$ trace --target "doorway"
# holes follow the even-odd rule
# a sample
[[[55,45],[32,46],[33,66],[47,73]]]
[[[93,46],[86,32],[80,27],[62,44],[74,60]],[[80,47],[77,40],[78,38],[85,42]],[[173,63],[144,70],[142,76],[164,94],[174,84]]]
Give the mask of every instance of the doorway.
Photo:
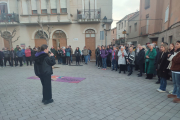
[[[58,47],[66,47],[67,45],[67,39],[66,35],[63,31],[59,30],[55,31],[52,38],[53,38],[53,45],[56,50],[57,50]]]
[[[47,42],[45,38],[43,37],[42,36],[42,31],[38,31],[37,33],[36,31],[35,38],[35,46],[36,48],[40,47],[44,44],[48,45],[47,44]],[[44,32],[44,33],[46,36],[47,37],[49,36]]]
[[[95,54],[95,31],[91,29],[87,29],[89,30],[86,30],[85,35],[85,44],[86,48],[91,50],[92,54],[91,53],[92,57],[91,55],[91,60],[95,60],[96,59]]]

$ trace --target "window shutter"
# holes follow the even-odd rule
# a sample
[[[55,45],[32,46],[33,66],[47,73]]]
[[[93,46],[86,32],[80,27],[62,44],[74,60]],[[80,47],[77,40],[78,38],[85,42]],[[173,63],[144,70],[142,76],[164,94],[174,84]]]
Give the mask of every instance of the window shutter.
[[[45,0],[41,0],[41,9],[47,9],[47,1]]]
[[[33,10],[37,10],[37,5],[36,0],[31,0],[32,11]]]
[[[22,2],[22,6],[23,14],[26,15],[28,14],[28,8],[26,0],[23,0]]]
[[[57,1],[56,0],[52,0],[50,1],[51,7],[51,9],[57,9]]]
[[[169,7],[167,7],[165,14],[165,22],[169,21],[168,20],[169,12]]]
[[[66,0],[60,0],[60,4],[61,8],[67,8],[67,5]]]

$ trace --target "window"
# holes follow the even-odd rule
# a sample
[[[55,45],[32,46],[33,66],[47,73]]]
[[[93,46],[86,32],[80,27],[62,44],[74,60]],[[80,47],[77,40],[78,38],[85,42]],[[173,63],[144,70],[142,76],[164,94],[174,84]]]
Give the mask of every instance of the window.
[[[47,14],[47,9],[40,10],[42,11],[42,14]]]
[[[22,10],[24,15],[28,15],[28,5],[26,0],[23,0],[22,3]]]
[[[137,31],[137,23],[135,23],[134,26],[135,31]]]
[[[173,36],[169,36],[169,42],[171,45],[173,38]]]
[[[131,26],[129,26],[129,33],[131,33]]]
[[[56,0],[52,0],[50,1],[51,7],[51,12],[52,14],[56,14],[57,12],[57,1]]]
[[[32,10],[32,14],[37,14],[37,10]]]
[[[47,1],[45,0],[41,0],[41,13],[43,14],[47,14]]]
[[[126,26],[126,20],[124,26],[125,28]]]
[[[7,3],[0,3],[0,14],[3,13],[8,13],[8,10]]]
[[[60,0],[61,12],[62,13],[67,13],[67,5],[66,0]]]
[[[150,0],[145,0],[145,9],[148,9],[150,6]]]
[[[121,28],[123,28],[123,21],[122,24]]]
[[[32,13],[33,14],[37,14],[37,4],[36,0],[31,0]]]
[[[164,42],[164,36],[162,39],[162,42]]]
[[[165,22],[169,21],[168,20],[169,14],[169,6],[168,6],[165,12]]]

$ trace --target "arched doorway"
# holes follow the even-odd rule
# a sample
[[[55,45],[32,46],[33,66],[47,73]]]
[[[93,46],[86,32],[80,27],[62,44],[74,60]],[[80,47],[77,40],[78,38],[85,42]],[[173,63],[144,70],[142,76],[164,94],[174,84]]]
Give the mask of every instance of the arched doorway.
[[[35,47],[37,48],[42,46],[40,45],[47,44],[47,42],[45,38],[43,37],[42,36],[42,31],[37,31],[35,35]],[[44,31],[44,33],[48,38],[48,36]]]
[[[88,29],[87,31],[86,29],[85,36],[85,45],[87,48],[87,49],[91,48],[90,49],[92,52],[91,60],[95,60],[96,56],[95,58],[95,31],[92,29]]]
[[[52,38],[53,38],[53,42],[52,40],[53,44],[53,46],[57,51],[57,47],[66,47],[67,45],[67,39],[66,35],[63,31],[59,30],[55,31]]]

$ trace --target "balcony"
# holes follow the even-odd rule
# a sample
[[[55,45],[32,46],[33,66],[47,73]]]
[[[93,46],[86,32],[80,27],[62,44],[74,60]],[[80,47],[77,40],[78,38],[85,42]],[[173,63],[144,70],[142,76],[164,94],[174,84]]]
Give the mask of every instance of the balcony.
[[[101,9],[85,9],[81,10],[77,10],[77,19],[79,23],[90,23],[88,22],[93,23],[99,23],[101,19]]]
[[[4,23],[11,24],[18,24],[19,22],[19,15],[14,13],[1,13],[0,16],[0,24],[6,24]]]
[[[148,35],[149,33],[149,25],[148,25],[141,27],[141,35],[143,36],[144,35]]]

